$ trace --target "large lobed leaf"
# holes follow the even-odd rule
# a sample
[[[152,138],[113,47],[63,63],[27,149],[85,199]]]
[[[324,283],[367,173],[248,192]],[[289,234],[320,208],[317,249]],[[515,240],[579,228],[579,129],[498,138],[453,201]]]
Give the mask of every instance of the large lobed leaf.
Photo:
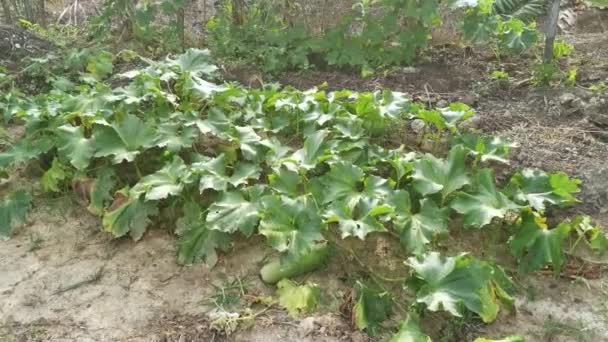
[[[562,223],[553,229],[549,229],[546,224],[544,218],[529,210],[523,212],[519,223],[514,227],[515,233],[509,241],[509,246],[513,255],[519,260],[519,270],[523,273],[527,273],[539,270],[546,266],[551,265],[556,276],[560,273],[565,257],[563,249],[563,244],[573,228],[569,223]]]
[[[484,322],[491,322],[495,320],[500,309],[500,302],[510,302],[511,298],[501,287],[495,276],[497,271],[490,265],[465,254],[461,254],[455,257],[442,257],[438,252],[431,252],[422,256],[408,258],[408,264],[413,270],[413,277],[410,282],[416,290],[416,301],[425,304],[426,308],[432,311],[444,310],[457,317],[461,317],[466,309],[479,315]]]
[[[201,260],[205,262],[210,267],[214,267],[218,260],[217,250],[227,250],[230,245],[230,237],[228,234],[218,230],[212,230],[207,227],[203,213],[203,209],[197,204],[193,202],[187,202],[184,206],[183,215],[177,222],[177,227],[176,232],[180,237],[178,243],[178,263],[186,265],[190,265]]]
[[[424,197],[431,194],[440,193],[444,199],[449,195],[455,191],[470,183],[466,170],[465,164],[466,158],[466,149],[461,145],[455,145],[449,152],[447,159],[439,159],[432,155],[428,154],[421,159],[414,162],[413,172],[412,176],[414,189]]]
[[[314,204],[309,197],[299,197],[294,199],[282,196],[267,196],[262,199],[262,219],[259,226],[259,232],[264,236],[272,247],[281,252],[288,252],[288,256],[295,258],[306,253],[319,241],[325,241],[321,232],[325,229],[324,224]]]
[[[475,190],[471,193],[463,192],[458,193],[454,199],[450,202],[450,207],[459,213],[464,215],[464,225],[479,228],[486,226],[495,218],[504,218],[509,211],[519,209],[517,205],[508,199],[503,193],[496,189],[494,182],[494,177],[493,172],[489,169],[483,169],[478,172],[472,184]]]
[[[540,170],[525,169],[515,174],[511,179],[506,191],[513,200],[521,204],[530,206],[538,211],[544,211],[547,204],[562,206],[567,206],[578,201],[573,195],[581,191],[577,186],[582,182],[577,179],[571,179],[564,172],[559,172],[550,174]]]

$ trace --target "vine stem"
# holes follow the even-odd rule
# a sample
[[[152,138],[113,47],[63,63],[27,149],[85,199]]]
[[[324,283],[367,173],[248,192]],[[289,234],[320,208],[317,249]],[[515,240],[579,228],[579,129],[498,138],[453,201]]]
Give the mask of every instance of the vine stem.
[[[139,167],[136,159],[134,159],[133,164],[137,175],[140,180],[142,178],[142,174],[140,169]]]

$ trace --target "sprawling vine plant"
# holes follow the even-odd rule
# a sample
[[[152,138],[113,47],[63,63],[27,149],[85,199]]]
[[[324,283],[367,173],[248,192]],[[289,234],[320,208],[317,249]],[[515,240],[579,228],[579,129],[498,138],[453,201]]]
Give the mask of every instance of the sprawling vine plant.
[[[579,182],[560,172],[554,173],[526,169],[516,173],[504,187],[497,185],[491,163],[506,163],[512,144],[502,139],[459,133],[459,123],[475,114],[467,105],[457,103],[445,108],[427,108],[410,100],[405,94],[388,91],[367,92],[282,89],[273,84],[261,89],[248,89],[233,85],[213,83],[216,67],[209,63],[208,51],[190,50],[184,54],[158,62],[142,58],[146,66],[120,74],[118,82],[81,75],[89,84],[69,84],[32,98],[15,94],[4,121],[25,124],[24,137],[6,145],[0,154],[0,168],[6,170],[35,161],[46,170],[40,181],[42,191],[57,192],[69,186],[79,195],[89,211],[101,219],[103,229],[117,238],[127,236],[139,241],[156,221],[170,221],[179,237],[178,260],[182,265],[202,261],[213,267],[220,251],[228,251],[236,234],[246,237],[261,235],[282,257],[264,270],[263,278],[272,283],[318,268],[330,254],[328,247],[345,238],[367,239],[372,234],[389,234],[399,238],[412,276],[406,284],[416,292],[411,315],[394,338],[413,335],[428,340],[417,325],[415,317],[425,310],[444,311],[457,317],[472,312],[488,323],[494,320],[501,308],[512,306],[510,278],[501,267],[466,254],[447,256],[433,250],[433,242],[449,234],[452,218],[461,217],[465,229],[499,229],[502,222],[511,234],[508,244],[523,273],[550,267],[558,275],[566,257],[562,247],[572,236],[598,252],[607,250],[608,239],[587,217],[579,217],[550,227],[542,214],[550,207],[564,207],[575,203]],[[447,135],[454,137],[448,154],[423,154],[407,146],[388,148],[379,143],[384,132],[412,117],[426,121],[428,133],[438,143]],[[373,334],[390,311],[392,300],[361,284],[355,313],[357,326]],[[0,201],[0,236],[7,238],[22,221],[31,204],[31,196],[21,190]],[[293,284],[281,283],[282,292],[293,290]]]

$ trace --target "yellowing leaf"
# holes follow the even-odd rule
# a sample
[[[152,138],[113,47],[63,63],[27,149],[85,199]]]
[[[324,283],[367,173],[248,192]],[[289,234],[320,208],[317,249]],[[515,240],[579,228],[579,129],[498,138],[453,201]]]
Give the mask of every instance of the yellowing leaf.
[[[282,279],[277,285],[277,293],[279,297],[279,304],[286,309],[287,309],[290,315],[295,318],[303,314],[309,313],[315,310],[318,304],[318,299],[320,295],[320,290],[316,284],[298,285],[287,279]]]

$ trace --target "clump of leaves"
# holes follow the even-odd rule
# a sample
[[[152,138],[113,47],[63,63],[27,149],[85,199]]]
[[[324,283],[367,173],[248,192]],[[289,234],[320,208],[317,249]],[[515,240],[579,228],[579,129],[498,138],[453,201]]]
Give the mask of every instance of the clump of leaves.
[[[65,190],[69,184],[91,213],[100,216],[103,229],[115,237],[129,236],[137,241],[157,222],[176,229],[178,262],[187,265],[201,261],[213,267],[237,235],[261,238],[280,255],[261,270],[263,280],[273,283],[318,269],[335,250],[329,247],[351,237],[366,241],[375,234],[398,237],[411,267],[410,286],[417,292],[412,308],[446,312],[459,317],[470,311],[489,323],[501,308],[511,306],[508,278],[499,267],[463,254],[446,258],[432,251],[435,242],[449,234],[451,215],[461,216],[465,226],[492,230],[491,222],[514,221],[509,246],[524,273],[551,266],[558,272],[564,261],[563,242],[572,236],[599,253],[608,249],[607,237],[586,218],[576,218],[552,229],[545,228],[540,211],[575,204],[580,181],[559,173],[525,170],[516,172],[505,189],[497,187],[491,162],[506,163],[513,144],[500,138],[460,134],[458,124],[475,114],[471,108],[459,103],[431,110],[413,102],[404,94],[386,91],[360,93],[351,91],[329,92],[316,88],[306,91],[272,86],[256,89],[212,83],[215,70],[206,51],[192,50],[160,62],[143,59],[143,67],[121,74],[125,81],[116,87],[90,74],[80,84],[30,98],[14,94],[0,99],[1,108],[11,108],[6,120],[22,120],[27,128],[24,136],[1,146],[0,165],[5,171],[34,160],[53,161],[41,180],[44,189],[52,192]],[[380,145],[379,138],[406,117],[424,119],[431,134],[450,134],[454,143],[446,157]],[[353,320],[358,328],[376,335],[383,321],[391,315],[394,295],[379,284],[358,284]],[[295,315],[313,308],[318,289],[310,284],[298,286],[286,280],[280,283],[279,295],[285,307]],[[10,194],[0,205],[0,226],[4,239],[22,222],[32,199],[27,193]],[[221,312],[215,321],[218,329],[234,330],[242,322],[250,322],[256,314]],[[412,320],[406,321],[399,334],[427,340]],[[90,70],[104,71],[103,59]]]

